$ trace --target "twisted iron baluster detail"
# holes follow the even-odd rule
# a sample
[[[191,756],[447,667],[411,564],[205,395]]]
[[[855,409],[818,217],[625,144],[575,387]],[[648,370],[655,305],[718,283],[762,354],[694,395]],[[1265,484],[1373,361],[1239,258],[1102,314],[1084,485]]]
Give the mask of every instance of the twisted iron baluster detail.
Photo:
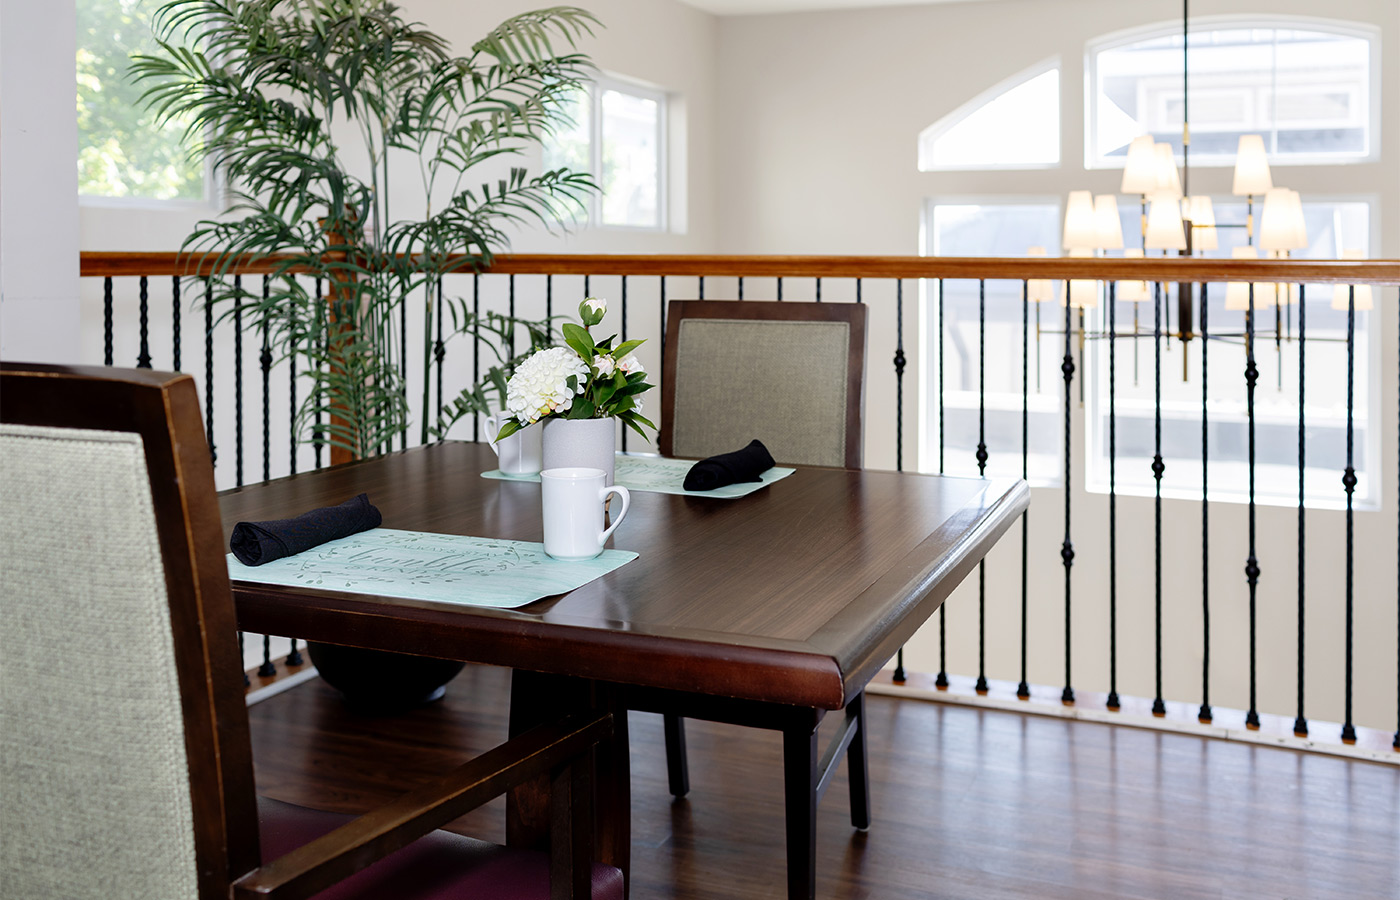
[[[257,673],[259,677],[272,677],[277,674],[277,670],[271,659],[270,637],[264,634],[263,641],[263,661],[259,668]]]
[[[148,292],[148,276],[141,276],[139,282],[139,351],[137,363],[138,368],[150,369],[152,361],[149,350],[149,315]]]
[[[181,293],[180,276],[172,276],[172,350],[173,362],[172,369],[177,372],[181,371]]]
[[[1065,531],[1061,554],[1064,571],[1065,621],[1065,684],[1061,697],[1063,705],[1073,705],[1075,698],[1071,683],[1071,571],[1075,554],[1071,538],[1071,450],[1072,432],[1071,417],[1072,385],[1075,372],[1071,338],[1072,328],[1071,314],[1074,307],[1067,302],[1065,306],[1065,324],[1064,353],[1061,369],[1064,382],[1064,430],[1063,434],[1065,511],[1064,521]],[[1069,297],[1070,283],[1065,281],[1065,297]]]
[[[113,281],[111,276],[105,276],[103,280],[103,310],[104,332],[104,364],[111,367],[114,363],[114,314]]]

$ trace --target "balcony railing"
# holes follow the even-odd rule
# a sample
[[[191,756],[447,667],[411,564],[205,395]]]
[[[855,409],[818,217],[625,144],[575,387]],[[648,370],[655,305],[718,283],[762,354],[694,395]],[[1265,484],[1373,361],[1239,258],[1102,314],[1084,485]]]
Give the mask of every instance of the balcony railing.
[[[866,459],[871,467],[982,474],[990,467],[1043,482],[1015,540],[1004,541],[941,611],[926,640],[896,659],[892,681],[958,689],[948,661],[967,667],[968,694],[1113,711],[1134,707],[1120,675],[1155,717],[1186,716],[1217,725],[1232,714],[1212,702],[1212,678],[1223,679],[1244,731],[1273,723],[1311,744],[1362,744],[1375,758],[1400,748],[1400,525],[1397,421],[1388,417],[1400,397],[1396,347],[1377,330],[1396,309],[1400,262],[1282,260],[512,255],[498,257],[488,271],[445,276],[433,295],[404,305],[402,373],[415,424],[427,420],[487,365],[479,345],[444,332],[443,297],[459,297],[472,309],[536,318],[572,312],[581,298],[598,294],[613,301],[605,329],[649,339],[640,356],[658,376],[668,299],[853,302],[870,305],[866,401]],[[227,487],[325,465],[330,454],[299,439],[295,411],[309,384],[292,359],[274,359],[265,330],[245,333],[237,308],[222,318],[205,306],[210,274],[176,253],[84,253],[86,344],[94,361],[189,370],[199,379],[218,482]],[[1263,293],[1279,283],[1296,302],[1216,318],[1227,285],[1244,283]],[[1033,301],[1043,281],[1064,288],[1083,279],[1097,304],[1092,310]],[[1125,281],[1149,284],[1147,320],[1116,296]],[[1307,321],[1319,289],[1331,297],[1340,284],[1326,330]],[[222,277],[266,280],[273,264],[250,259]],[[1121,623],[1151,606],[1151,637]],[[1373,285],[1375,314],[1358,310],[1356,286]],[[1296,500],[1280,499],[1280,476],[1296,471]],[[950,322],[947,302],[962,291],[969,314]],[[428,439],[417,425],[398,436],[399,449]],[[452,435],[480,439],[483,423],[472,420]],[[1275,493],[1262,498],[1257,478],[1267,467]],[[1265,356],[1278,366],[1277,389],[1266,383]],[[1239,438],[1240,458],[1222,458],[1221,446]],[[1332,713],[1332,724],[1307,717],[1314,705]],[[1121,483],[1127,466],[1139,469],[1136,487]],[[1257,395],[1274,390],[1266,415]],[[276,668],[265,642],[264,672]],[[1085,492],[1086,460],[1096,485]],[[1135,412],[1120,413],[1124,393]]]

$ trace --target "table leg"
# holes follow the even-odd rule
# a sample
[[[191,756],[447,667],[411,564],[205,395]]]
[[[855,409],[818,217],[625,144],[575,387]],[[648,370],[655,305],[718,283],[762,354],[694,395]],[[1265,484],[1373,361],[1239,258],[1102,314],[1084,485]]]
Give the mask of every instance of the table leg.
[[[684,797],[689,791],[688,766],[685,739],[684,719],[677,714],[667,713],[663,717],[665,743],[668,771],[669,791],[676,798]]]
[[[616,867],[624,873],[625,897],[630,893],[630,765],[627,714],[618,702],[616,692],[608,686],[581,679],[515,670],[512,675],[509,729],[511,738],[542,722],[555,720],[571,711],[605,709],[613,711],[613,736],[600,744],[595,751],[596,821],[594,844],[599,861]],[[547,848],[550,829],[549,779],[543,776],[513,790],[507,795],[507,843],[512,846]]]
[[[815,836],[818,776],[817,728],[798,725],[783,730],[788,890],[789,900],[812,900],[815,896]]]

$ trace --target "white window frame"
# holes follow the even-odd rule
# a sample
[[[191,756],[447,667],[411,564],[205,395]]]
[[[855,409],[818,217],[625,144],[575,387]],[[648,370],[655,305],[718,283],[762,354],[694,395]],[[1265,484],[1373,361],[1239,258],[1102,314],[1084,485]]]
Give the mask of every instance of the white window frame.
[[[1270,166],[1335,166],[1374,163],[1379,161],[1383,125],[1381,107],[1382,34],[1378,27],[1353,21],[1303,16],[1230,14],[1190,18],[1190,32],[1242,29],[1282,29],[1315,31],[1366,40],[1369,44],[1368,65],[1367,152],[1357,155],[1326,154],[1271,156]],[[1122,169],[1127,156],[1099,159],[1095,151],[1099,92],[1098,56],[1104,52],[1154,38],[1180,35],[1182,26],[1179,19],[1119,31],[1104,35],[1086,44],[1084,63],[1086,103],[1084,121],[1084,165],[1086,169]],[[1233,166],[1233,158],[1215,157],[1192,158],[1191,166],[1201,168],[1227,168]],[[1267,111],[1260,109],[1253,114],[1261,116]]]
[[[1055,55],[1017,72],[978,94],[920,132],[916,144],[916,155],[921,155],[920,151],[926,140],[931,142],[959,125],[970,116],[1001,95],[1053,70],[1058,70],[1060,94],[1057,103],[1061,127],[1059,133],[1060,144],[1055,162],[983,165],[979,164],[957,164],[923,165],[922,159],[916,159],[917,170],[921,172],[977,171],[1004,170],[1051,170],[1060,168],[1064,161],[1064,105],[1065,75],[1060,56]]]
[[[662,233],[669,231],[669,94],[663,90],[614,76],[601,75],[588,82],[586,89],[589,107],[589,166],[591,175],[600,188],[598,192],[591,195],[588,201],[588,225],[595,229],[625,232]],[[608,91],[613,91],[656,102],[658,110],[657,125],[657,224],[644,226],[604,223],[602,219],[602,148],[603,134],[602,95]]]

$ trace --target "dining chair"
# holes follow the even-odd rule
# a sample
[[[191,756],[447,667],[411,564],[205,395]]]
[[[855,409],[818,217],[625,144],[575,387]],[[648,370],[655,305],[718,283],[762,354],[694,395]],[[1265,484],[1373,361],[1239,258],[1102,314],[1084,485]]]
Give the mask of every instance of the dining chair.
[[[188,375],[135,370],[6,364],[0,364],[0,614],[0,896],[33,898],[295,898],[624,897],[624,872],[592,861],[592,755],[612,734],[610,713],[583,713],[546,723],[358,818],[319,812],[255,796],[248,720],[219,508],[194,382]],[[549,779],[550,852],[506,847],[436,830],[515,785]]]
[[[673,301],[669,303],[663,356],[662,415],[657,443],[662,455],[698,459],[742,447],[757,437],[779,464],[856,468],[863,464],[862,402],[867,312],[864,304],[748,301]],[[788,786],[789,819],[794,817],[793,804],[807,805],[796,813],[810,816],[844,748],[847,760],[852,825],[863,830],[871,823],[863,693],[859,692],[846,705],[846,724],[818,767],[815,751],[815,726],[805,746],[785,747],[785,782]],[[748,704],[715,702],[681,708],[687,701],[682,697],[658,699],[653,693],[644,702],[663,714],[670,792],[680,798],[690,791],[683,715],[740,725],[756,724]],[[764,727],[782,727],[759,716]],[[806,797],[793,797],[794,790],[806,792]]]

